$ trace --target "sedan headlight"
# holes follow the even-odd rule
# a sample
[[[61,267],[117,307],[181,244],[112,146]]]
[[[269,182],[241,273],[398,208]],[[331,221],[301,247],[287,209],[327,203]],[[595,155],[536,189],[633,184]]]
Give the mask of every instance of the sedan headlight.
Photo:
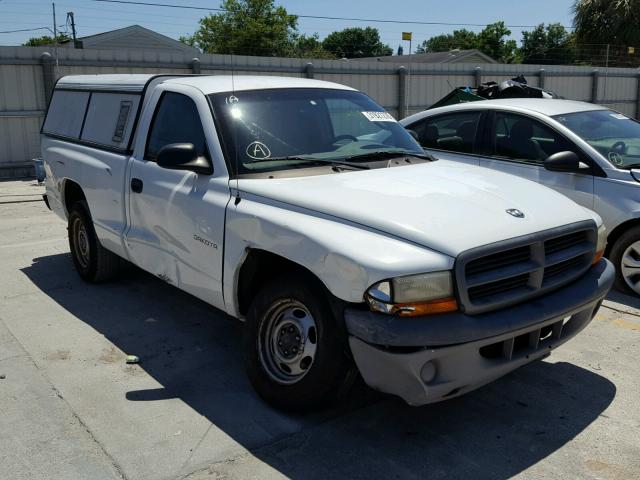
[[[365,296],[371,310],[400,316],[409,317],[455,311],[459,308],[454,297],[452,276],[450,271],[437,272],[399,277],[382,281],[375,284],[368,289]]]
[[[604,254],[606,248],[607,242],[607,232],[606,228],[603,224],[598,227],[596,252],[593,261],[593,265],[599,262],[602,258]]]

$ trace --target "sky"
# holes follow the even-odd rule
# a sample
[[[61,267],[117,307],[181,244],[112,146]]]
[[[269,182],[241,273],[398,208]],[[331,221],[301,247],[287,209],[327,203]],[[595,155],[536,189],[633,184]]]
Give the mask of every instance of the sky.
[[[284,6],[290,14],[410,21],[486,24],[501,20],[512,27],[512,38],[520,41],[522,31],[532,29],[516,27],[558,22],[570,27],[572,22],[571,7],[573,0],[540,0],[532,1],[494,0],[482,2],[475,0],[458,0],[446,2],[439,0],[406,0],[400,1],[378,0],[360,1],[346,0],[276,0],[275,4]],[[196,10],[106,3],[91,0],[56,0],[57,23],[64,31],[66,12],[74,11],[77,32],[80,37],[137,24],[176,39],[182,35],[192,34],[198,27],[198,20],[208,12]],[[408,42],[401,42],[402,31],[413,31],[413,48],[424,40],[436,35],[450,32],[463,26],[424,25],[328,20],[300,18],[298,23],[299,31],[308,35],[318,33],[321,39],[333,31],[349,27],[373,26],[378,28],[383,42],[389,44],[395,51],[400,44],[404,44],[405,54],[408,50]],[[52,28],[52,2],[45,0],[0,0],[0,31],[45,27]],[[30,32],[0,33],[0,45],[20,45],[33,36],[49,35],[46,29]],[[150,2],[202,7],[219,7],[221,0],[140,0]],[[463,27],[478,32],[483,27]]]

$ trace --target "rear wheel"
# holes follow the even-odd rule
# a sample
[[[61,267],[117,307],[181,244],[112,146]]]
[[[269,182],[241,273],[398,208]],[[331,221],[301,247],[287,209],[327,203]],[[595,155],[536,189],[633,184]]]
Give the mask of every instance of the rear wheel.
[[[70,250],[75,267],[82,279],[88,282],[100,282],[112,279],[117,275],[120,265],[120,257],[102,247],[96,235],[86,202],[80,200],[71,207],[68,218],[68,233]]]
[[[349,357],[346,336],[330,308],[322,286],[302,276],[292,275],[279,278],[261,289],[253,301],[247,316],[244,339],[245,360],[248,376],[257,392],[269,403],[278,408],[300,411],[310,410],[327,405],[347,391],[356,377],[356,371],[352,361]]]
[[[616,269],[616,288],[633,294],[640,295],[640,226],[628,230],[621,235],[613,246],[609,257],[614,264]]]

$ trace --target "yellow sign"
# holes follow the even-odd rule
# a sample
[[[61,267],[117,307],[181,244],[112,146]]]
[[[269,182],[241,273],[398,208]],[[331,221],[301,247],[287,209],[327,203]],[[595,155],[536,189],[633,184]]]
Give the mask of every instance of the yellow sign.
[[[402,32],[402,40],[411,41],[412,39],[412,32]]]
[[[635,47],[628,47],[628,54],[630,55],[634,55],[635,53]]]

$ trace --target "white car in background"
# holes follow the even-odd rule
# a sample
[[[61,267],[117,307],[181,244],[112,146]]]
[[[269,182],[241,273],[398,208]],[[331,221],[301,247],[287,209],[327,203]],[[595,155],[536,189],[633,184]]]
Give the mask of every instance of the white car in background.
[[[439,158],[477,165],[512,174],[539,182],[560,192],[582,205],[601,214],[609,234],[606,255],[616,266],[616,286],[640,294],[640,122],[602,106],[577,101],[542,99],[503,99],[472,102],[433,109],[405,118],[401,122],[420,142],[424,149]]]

